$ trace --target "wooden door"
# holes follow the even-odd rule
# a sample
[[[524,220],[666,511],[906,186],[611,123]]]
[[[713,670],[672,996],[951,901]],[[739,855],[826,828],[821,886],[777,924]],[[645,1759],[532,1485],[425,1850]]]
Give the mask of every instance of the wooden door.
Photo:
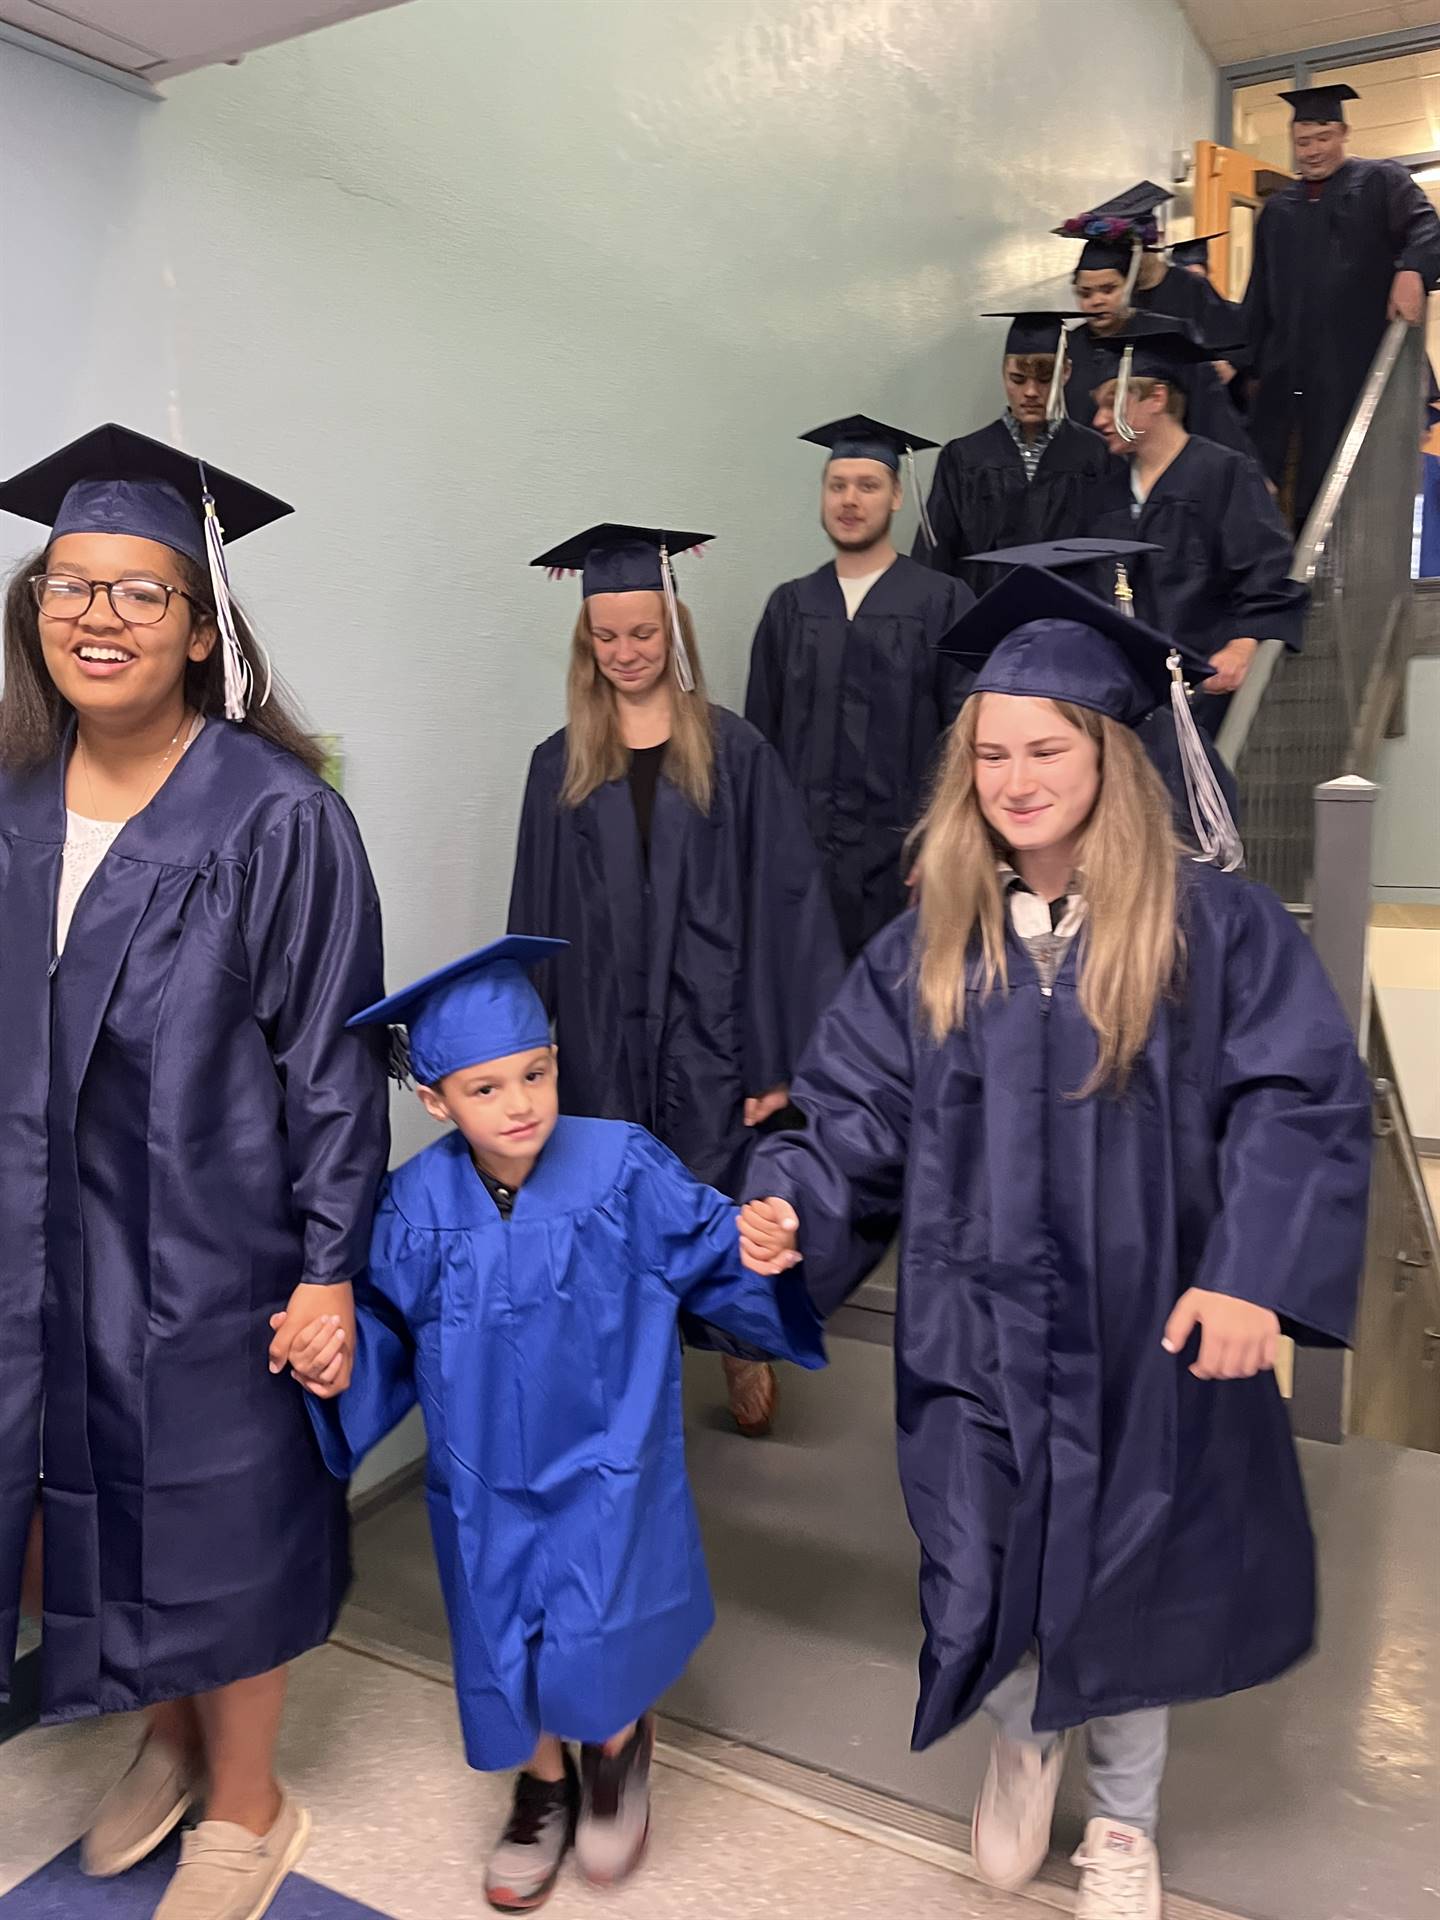
[[[1226,298],[1237,301],[1244,296],[1253,260],[1255,223],[1265,198],[1292,177],[1258,161],[1252,154],[1204,140],[1196,146],[1194,231],[1199,235],[1225,231],[1228,237],[1211,243],[1211,281]]]

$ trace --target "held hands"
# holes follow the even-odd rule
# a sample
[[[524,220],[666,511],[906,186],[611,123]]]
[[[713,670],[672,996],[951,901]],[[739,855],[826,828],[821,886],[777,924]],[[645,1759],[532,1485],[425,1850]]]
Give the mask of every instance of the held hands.
[[[746,1128],[755,1128],[787,1106],[789,1101],[789,1085],[780,1085],[761,1095],[748,1098],[744,1101],[743,1120]]]
[[[777,1276],[799,1264],[802,1257],[798,1250],[798,1219],[789,1202],[771,1198],[748,1201],[738,1216],[742,1262],[750,1271],[763,1276]]]
[[[1201,684],[1201,691],[1208,694],[1221,695],[1233,693],[1243,684],[1258,648],[1259,642],[1253,638],[1235,638],[1210,657],[1209,665],[1215,670],[1212,676]]]
[[[355,1345],[355,1318],[353,1288],[348,1284],[322,1286],[301,1284],[292,1295],[285,1311],[271,1317],[270,1325],[274,1334],[269,1353],[269,1365],[272,1375],[289,1368],[294,1379],[316,1398],[331,1399],[347,1389],[352,1376]]]
[[[1200,1380],[1243,1380],[1273,1369],[1280,1335],[1280,1322],[1274,1312],[1234,1297],[1192,1287],[1181,1296],[1167,1323],[1161,1344],[1166,1352],[1177,1355],[1183,1351],[1197,1326],[1203,1331],[1198,1356],[1189,1371]]]
[[[1387,320],[1401,319],[1413,328],[1419,326],[1425,317],[1426,303],[1426,290],[1421,274],[1413,269],[1401,269],[1395,275],[1390,292],[1387,311]]]

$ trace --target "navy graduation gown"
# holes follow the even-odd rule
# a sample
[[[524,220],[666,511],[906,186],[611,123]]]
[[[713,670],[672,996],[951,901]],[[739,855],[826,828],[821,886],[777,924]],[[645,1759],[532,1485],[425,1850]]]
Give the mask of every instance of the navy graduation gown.
[[[1265,201],[1257,227],[1254,262],[1243,308],[1254,380],[1249,413],[1253,435],[1267,472],[1278,486],[1285,482],[1294,438],[1296,463],[1289,505],[1297,532],[1308,516],[1385,330],[1389,292],[1397,269],[1418,270],[1427,289],[1440,284],[1440,218],[1407,170],[1395,160],[1346,159],[1313,200],[1307,182],[1293,181]]]
[[[681,1307],[731,1332],[746,1346],[814,1369],[825,1363],[818,1323],[797,1275],[761,1280],[741,1268],[734,1202],[695,1181],[671,1154],[637,1126],[564,1117],[503,1221],[457,1133],[444,1137],[392,1174],[376,1220],[369,1270],[358,1290],[358,1343],[353,1385],[336,1401],[310,1403],[329,1465],[342,1480],[418,1399],[427,1432],[426,1499],[451,1631],[460,1718],[470,1765],[489,1770],[516,1767],[529,1758],[541,1733],[598,1744],[641,1716],[677,1678],[713,1623],[712,1599],[685,1464],[677,1316]]]
[[[1193,435],[1159,478],[1136,516],[1128,462],[1116,462],[1090,533],[1099,536],[1156,543],[1163,551],[1135,556],[1127,565],[1138,617],[1209,657],[1234,638],[1279,639],[1292,651],[1301,647],[1309,589],[1289,576],[1293,557],[1290,534],[1254,463]],[[1201,688],[1192,705],[1198,723],[1214,733],[1228,701],[1205,693]]]
[[[1211,348],[1222,353],[1237,368],[1246,364],[1245,325],[1241,306],[1224,298],[1210,281],[1172,264],[1154,288],[1134,290],[1131,302],[1137,311],[1185,320],[1192,325],[1201,339]],[[1234,384],[1225,388],[1233,403]]]
[[[656,1133],[701,1181],[736,1193],[752,1138],[743,1123],[744,1100],[788,1083],[822,1006],[844,972],[834,920],[797,798],[774,751],[739,716],[713,706],[715,769],[711,813],[703,817],[661,770],[655,798],[647,873],[628,780],[610,781],[573,809],[561,805],[567,738],[562,730],[533,755],[522,811],[508,923],[511,931],[565,938],[573,950],[536,970],[536,983],[557,1028],[562,1103],[566,1112],[636,1122]]]
[[[1002,568],[969,563],[968,556],[1013,546],[1067,539],[1084,532],[1093,511],[1094,495],[1111,459],[1101,436],[1064,420],[1042,454],[1033,480],[1027,480],[1024,462],[1004,418],[978,431],[947,443],[938,457],[927,509],[937,540],[932,552],[922,532],[917,535],[912,558],[964,581],[977,597],[1002,578]]]
[[[1046,1001],[1024,946],[1007,933],[1010,988],[968,1008],[965,1028],[934,1045],[916,1010],[911,913],[873,942],[822,1019],[795,1086],[808,1129],[760,1144],[748,1189],[796,1204],[808,1286],[821,1312],[833,1312],[901,1228],[896,1351],[900,1473],[921,1552],[924,1643],[915,1744],[924,1748],[972,1713],[1033,1644],[1040,1657],[1037,1727],[1055,1730],[1138,1708],[1222,1695],[1275,1677],[1310,1648],[1314,1619],[1313,1546],[1286,1410],[1273,1377],[1201,1383],[1159,1341],[1178,1296],[1193,1285],[1270,1307],[1299,1340],[1338,1344],[1348,1338],[1365,1243],[1372,1102],[1353,1038],[1313,949],[1274,896],[1240,879],[1186,862],[1182,864],[1185,988],[1161,1007],[1127,1094],[1074,1097],[1096,1061],[1095,1036],[1078,1003],[1075,945]]]
[[[903,844],[920,813],[938,742],[961,704],[970,676],[936,650],[938,642],[974,599],[969,587],[900,556],[873,586],[851,622],[833,562],[771,594],[753,641],[745,715],[777,749],[801,796],[810,833],[821,857],[847,956],[906,905]]]
[[[345,1498],[325,1471],[295,1383],[267,1372],[268,1320],[300,1282],[348,1282],[364,1264],[374,1197],[389,1151],[385,1068],[372,1040],[342,1031],[346,1016],[384,990],[379,909],[360,839],[343,801],[285,752],[223,721],[210,720],[149,806],[125,826],[77,905],[63,957],[51,966],[65,821],[62,760],[27,776],[0,776],[0,1377],[0,1682],[13,1652],[22,1548],[42,1466],[45,1556],[42,1692],[48,1720],[133,1709],[268,1671],[327,1639],[349,1574]]]
[[[1192,433],[1243,455],[1259,466],[1259,456],[1243,422],[1213,366],[1204,362],[1185,368],[1177,378],[1185,396],[1184,426]],[[1071,370],[1067,377],[1066,396],[1070,417],[1089,427],[1095,419],[1094,391],[1117,376],[1117,356],[1085,326],[1079,326],[1068,335]]]

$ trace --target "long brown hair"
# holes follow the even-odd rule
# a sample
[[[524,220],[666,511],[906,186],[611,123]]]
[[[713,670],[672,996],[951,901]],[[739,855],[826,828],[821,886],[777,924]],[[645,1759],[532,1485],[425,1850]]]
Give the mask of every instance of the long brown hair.
[[[4,683],[0,695],[0,768],[19,773],[44,765],[60,751],[74,711],[55,686],[45,664],[37,611],[29,578],[48,565],[48,549],[21,563],[9,581],[4,604]],[[289,751],[315,774],[323,771],[326,754],[298,716],[291,697],[278,680],[273,680],[268,700],[260,706],[257,695],[241,727]],[[190,709],[212,719],[224,715],[223,660],[218,639],[206,660],[186,663],[185,696]],[[189,557],[171,550],[171,556],[197,622],[213,624],[214,615],[207,572]],[[238,606],[233,609],[237,633],[259,691],[265,687],[265,661],[248,620]]]
[[[1086,915],[1080,936],[1079,1003],[1096,1034],[1099,1050],[1095,1069],[1080,1094],[1107,1085],[1121,1091],[1150,1033],[1159,1003],[1176,986],[1183,950],[1177,915],[1178,865],[1182,851],[1173,829],[1169,795],[1134,731],[1086,708],[1055,700],[1061,718],[1095,742],[1100,758],[1100,790],[1080,847]],[[966,1022],[967,971],[978,936],[979,996],[1008,987],[1005,941],[1005,908],[996,862],[1003,847],[982,815],[975,784],[975,742],[982,697],[969,699],[950,732],[935,794],[917,831],[919,898],[918,986],[931,1034],[938,1040]]]
[[[567,691],[566,774],[560,797],[563,806],[576,808],[600,786],[625,775],[629,757],[621,737],[615,690],[597,667],[586,603],[582,607],[574,628]],[[667,657],[666,673],[671,705],[671,730],[664,763],[665,775],[703,815],[709,812],[713,791],[714,757],[713,724],[692,618],[685,603],[677,602],[678,616],[696,687],[690,694],[681,691]]]

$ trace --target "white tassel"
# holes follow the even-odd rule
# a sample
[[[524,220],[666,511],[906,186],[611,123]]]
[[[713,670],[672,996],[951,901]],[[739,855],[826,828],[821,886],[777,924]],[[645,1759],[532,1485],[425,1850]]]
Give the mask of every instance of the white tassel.
[[[1134,345],[1127,345],[1123,351],[1117,378],[1113,409],[1116,430],[1120,438],[1128,445],[1136,445],[1139,437],[1128,421],[1127,411],[1134,354]]]
[[[1047,401],[1047,422],[1054,427],[1068,417],[1065,393],[1066,379],[1068,370],[1067,331],[1062,321],[1060,329],[1051,384]]]
[[[205,545],[217,626],[221,635],[225,718],[236,723],[245,720],[255,693],[253,672],[241,645],[235,624],[223,538],[216,505],[201,461],[199,465],[203,499]],[[273,678],[268,654],[262,646],[260,650],[266,676],[258,704],[263,707],[270,697]]]
[[[696,683],[680,622],[678,602],[670,559],[666,546],[662,542],[660,552],[663,590],[671,628],[673,665],[677,682],[682,692],[689,694],[695,691]]]
[[[924,495],[920,487],[914,450],[907,446],[905,450],[905,456],[910,484],[916,501],[920,527],[930,552],[935,553],[937,542]]]
[[[1126,308],[1130,308],[1144,254],[1144,246],[1142,240],[1138,234],[1132,238],[1132,249],[1131,258],[1125,282],[1123,297]]]
[[[1196,859],[1220,866],[1225,873],[1237,870],[1244,862],[1244,848],[1224,796],[1218,784],[1190,710],[1189,698],[1182,674],[1179,653],[1172,651],[1166,660],[1171,674],[1171,704],[1191,820],[1199,849]]]

